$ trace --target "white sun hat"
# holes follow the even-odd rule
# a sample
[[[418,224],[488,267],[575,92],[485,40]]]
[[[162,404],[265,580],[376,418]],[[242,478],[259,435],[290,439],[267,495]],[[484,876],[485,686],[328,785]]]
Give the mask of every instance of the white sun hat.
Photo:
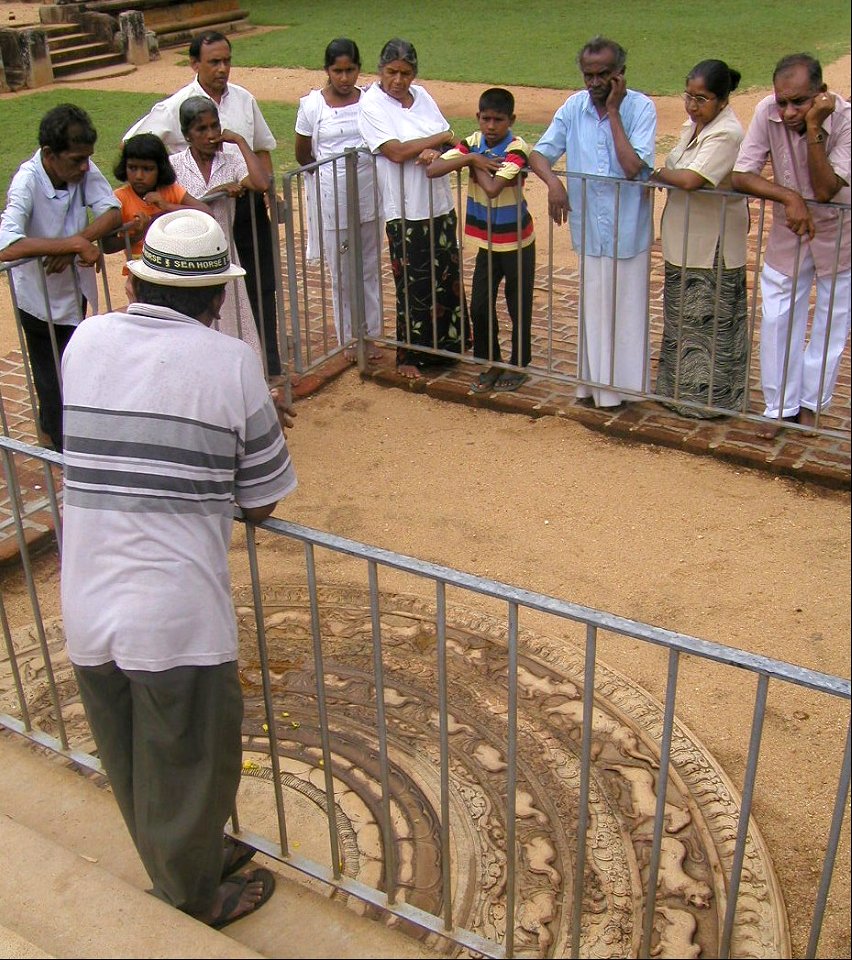
[[[231,264],[228,244],[224,232],[212,216],[199,210],[183,209],[159,216],[151,223],[144,240],[142,258],[128,261],[127,268],[137,278],[160,285],[183,287],[198,287],[215,285],[245,276],[245,269]]]

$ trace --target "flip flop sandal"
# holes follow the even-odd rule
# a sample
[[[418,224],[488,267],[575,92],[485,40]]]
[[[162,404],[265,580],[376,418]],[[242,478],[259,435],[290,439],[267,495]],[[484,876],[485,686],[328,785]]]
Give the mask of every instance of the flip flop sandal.
[[[511,392],[516,390],[526,382],[529,378],[527,374],[521,373],[508,373],[510,374],[501,375],[494,384],[493,389],[497,392]]]
[[[495,384],[501,376],[501,372],[498,370],[494,371],[487,371],[480,373],[478,377],[473,383],[470,388],[471,392],[476,393],[482,393],[489,392],[494,389]]]
[[[225,843],[226,859],[224,860],[221,878],[223,880],[235,873],[251,861],[257,852],[253,847],[235,838],[225,835]]]
[[[234,886],[235,891],[224,899],[219,919],[210,922],[210,926],[218,930],[254,913],[269,900],[275,888],[275,879],[271,872],[263,868],[258,868],[248,873],[230,876],[223,882]],[[261,897],[252,907],[235,915],[231,915],[239,906],[241,898],[246,886],[251,882],[261,882],[263,886]]]

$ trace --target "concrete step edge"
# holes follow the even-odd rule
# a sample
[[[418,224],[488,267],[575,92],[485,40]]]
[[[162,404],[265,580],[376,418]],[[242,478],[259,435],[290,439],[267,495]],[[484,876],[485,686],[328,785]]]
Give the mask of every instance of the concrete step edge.
[[[54,960],[53,955],[46,953],[39,948],[4,925],[0,923],[0,955],[6,960]]]
[[[0,921],[21,938],[55,957],[256,958],[262,956],[121,880],[96,863],[91,862],[7,816],[0,819],[0,846],[9,862],[20,866],[0,872]]]

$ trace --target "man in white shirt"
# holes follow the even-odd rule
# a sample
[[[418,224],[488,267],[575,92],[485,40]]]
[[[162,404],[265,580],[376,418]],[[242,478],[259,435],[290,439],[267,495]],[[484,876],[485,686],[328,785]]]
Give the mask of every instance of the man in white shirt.
[[[135,134],[151,132],[162,139],[170,153],[180,152],[188,146],[180,128],[179,113],[181,104],[190,96],[207,96],[217,103],[222,128],[241,134],[272,174],[270,151],[276,147],[276,141],[253,95],[242,86],[229,82],[231,63],[231,46],[227,36],[216,31],[206,31],[194,37],[189,48],[190,65],[195,73],[193,81],[156,105],[124,134],[124,141]],[[275,274],[269,220],[263,195],[251,192],[237,199],[234,222],[234,240],[241,265],[246,269],[245,282],[259,334],[264,341],[268,376],[275,377],[281,375],[275,297]],[[255,258],[251,214],[252,204],[255,209],[258,253]],[[258,265],[260,276],[260,291],[257,284]]]
[[[70,343],[63,359],[65,433],[62,613],[68,651],[91,730],[120,810],[158,898],[218,929],[254,911],[272,895],[275,877],[264,869],[237,872],[253,857],[252,847],[223,837],[223,828],[233,811],[241,773],[243,704],[237,664],[237,628],[227,567],[235,503],[248,521],[261,522],[297,484],[281,426],[290,422],[266,384],[258,357],[248,344],[211,329],[231,282],[245,272],[230,262],[228,240],[212,216],[185,208],[156,218],[145,237],[142,258],[128,262],[133,302],[124,310],[88,318]]]
[[[94,266],[101,256],[96,241],[121,226],[120,205],[106,179],[90,159],[98,136],[86,111],[71,104],[61,104],[44,115],[39,126],[39,149],[16,173],[9,187],[7,205],[0,219],[0,261],[29,260],[10,270],[39,406],[37,425],[41,433],[57,451],[62,449],[62,401],[57,367],[68,341],[90,306],[97,309],[97,286]]]

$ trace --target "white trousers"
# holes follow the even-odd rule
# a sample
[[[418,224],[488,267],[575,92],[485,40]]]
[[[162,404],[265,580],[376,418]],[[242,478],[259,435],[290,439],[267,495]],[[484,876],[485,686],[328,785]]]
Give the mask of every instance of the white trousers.
[[[840,362],[850,331],[850,271],[837,273],[831,315],[828,310],[832,287],[832,276],[816,278],[816,299],[809,340],[805,345],[808,322],[810,296],[815,274],[813,259],[809,250],[803,250],[793,303],[793,279],[764,264],[761,272],[762,320],[760,335],[761,382],[765,404],[764,416],[773,418],[795,416],[802,406],[812,411],[825,408],[829,404],[837,380]],[[789,355],[784,378],[789,336]],[[818,394],[822,378],[822,392]]]
[[[331,276],[332,288],[333,316],[339,344],[345,344],[352,339],[352,312],[349,252],[349,229],[324,229],[323,234],[325,259]],[[367,221],[360,225],[361,237],[364,301],[367,336],[375,337],[380,336],[382,331],[379,285],[380,244],[377,235],[377,221]]]
[[[617,388],[621,387],[641,391],[649,390],[648,285],[648,254],[644,252],[628,259],[586,256],[580,315],[580,377]],[[597,407],[613,407],[624,401],[634,401],[641,398],[621,394],[615,390],[581,385],[577,386],[576,397],[592,397]]]

